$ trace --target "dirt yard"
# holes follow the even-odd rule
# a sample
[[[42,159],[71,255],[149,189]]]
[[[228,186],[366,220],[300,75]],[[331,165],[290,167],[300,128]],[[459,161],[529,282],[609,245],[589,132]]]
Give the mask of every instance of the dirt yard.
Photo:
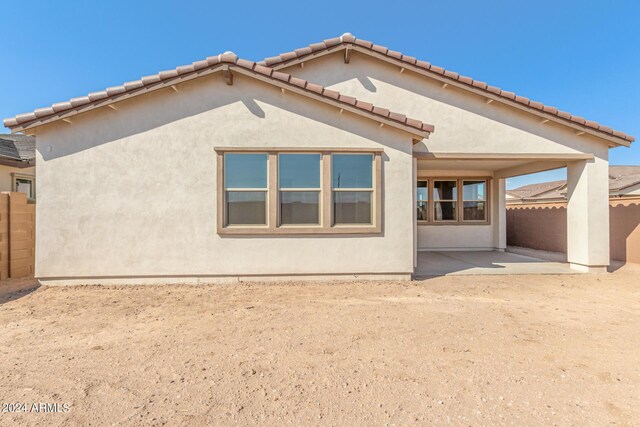
[[[640,425],[640,272],[623,270],[604,275],[442,277],[418,282],[373,283],[255,284],[212,286],[46,287],[0,296],[0,403],[56,403],[69,405],[68,412],[0,413],[0,425],[109,425],[113,424],[188,425],[393,425],[424,424],[479,425]]]

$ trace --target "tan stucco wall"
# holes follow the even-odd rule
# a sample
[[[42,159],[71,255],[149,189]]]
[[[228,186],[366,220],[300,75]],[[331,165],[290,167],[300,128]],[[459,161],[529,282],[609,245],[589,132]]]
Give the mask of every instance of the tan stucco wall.
[[[319,83],[373,104],[399,112],[435,125],[435,132],[423,143],[418,144],[416,151],[446,153],[539,153],[550,154],[593,153],[600,158],[597,168],[607,166],[608,148],[601,140],[586,134],[579,136],[571,129],[552,122],[542,124],[540,117],[494,102],[488,105],[485,98],[451,86],[443,88],[441,82],[425,77],[406,69],[401,73],[399,67],[357,52],[352,53],[349,65],[344,63],[342,51],[305,62],[304,67],[294,65],[282,71]],[[419,226],[417,232],[417,248],[424,249],[503,248],[504,244],[495,240],[505,241],[504,217],[495,217],[490,226]],[[469,175],[487,174],[492,176],[495,171],[476,171],[472,161],[468,161],[468,172],[460,170],[450,174]],[[418,176],[425,175],[437,176],[451,173],[446,170],[425,170],[418,167]],[[498,194],[492,194],[492,209],[498,209]],[[503,230],[496,229],[502,222]]]
[[[413,264],[413,213],[411,135],[388,127],[380,128],[377,123],[299,96],[236,74],[234,86],[227,86],[220,75],[178,85],[178,93],[168,89],[119,103],[116,111],[105,108],[73,118],[73,124],[59,122],[37,129],[38,205],[36,275],[40,277],[237,275],[373,273],[412,273]],[[214,146],[255,147],[383,147],[384,201],[383,236],[333,236],[221,237],[216,232],[216,168]]]
[[[35,176],[35,167],[23,168],[18,168],[2,165],[0,165],[0,191],[13,191],[12,184],[13,182],[11,173],[15,173],[17,174]]]

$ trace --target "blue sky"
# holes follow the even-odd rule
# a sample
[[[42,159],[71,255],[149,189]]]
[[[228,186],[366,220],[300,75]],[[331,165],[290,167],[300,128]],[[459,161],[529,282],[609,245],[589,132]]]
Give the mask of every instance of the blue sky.
[[[7,117],[188,63],[229,50],[249,59],[259,59],[348,32],[360,37],[587,118],[640,137],[640,38],[637,27],[640,16],[640,2],[634,1],[496,1],[336,2],[316,2],[158,1],[130,1],[52,1],[3,2],[0,38],[3,42],[3,65],[0,69],[0,117]],[[640,141],[631,149],[617,148],[610,151],[611,164],[640,164],[640,145]],[[511,179],[508,184],[510,188],[541,180],[564,179],[564,170]]]

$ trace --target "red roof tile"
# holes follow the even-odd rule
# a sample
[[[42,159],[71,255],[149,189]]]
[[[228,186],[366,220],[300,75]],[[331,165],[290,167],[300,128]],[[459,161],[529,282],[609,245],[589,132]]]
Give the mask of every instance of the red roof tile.
[[[91,93],[87,96],[72,99],[66,102],[58,103],[52,106],[38,109],[33,112],[18,115],[12,118],[4,119],[4,126],[11,128],[19,127],[24,129],[48,119],[62,119],[59,115],[76,110],[79,107],[92,107],[94,102],[105,100],[95,107],[101,107],[117,101],[123,94],[181,76],[186,76],[202,69],[205,62],[212,69],[225,65],[231,69],[235,68],[249,71],[267,77],[272,80],[284,83],[293,87],[301,89],[310,94],[319,95],[328,102],[337,102],[349,108],[354,107],[355,111],[382,122],[386,120],[396,123],[410,132],[420,131],[417,135],[434,132],[434,126],[418,120],[409,119],[404,116],[342,94],[334,90],[327,89],[321,86],[257,63],[239,58],[231,52],[226,52],[216,57],[211,57],[204,61],[200,61],[171,70],[163,71],[155,75],[144,77],[137,81],[130,82],[102,91]]]
[[[507,100],[520,104],[532,109],[558,117],[574,124],[578,124],[595,131],[622,139],[627,143],[635,141],[634,137],[619,131],[614,131],[610,127],[602,125],[594,121],[586,121],[585,119],[543,104],[501,89],[494,86],[490,86],[483,82],[478,82],[469,77],[460,75],[429,63],[414,58],[375,44],[369,41],[357,39],[349,33],[345,34],[339,38],[341,46],[354,45],[375,53],[381,54],[398,61],[399,63],[414,66],[421,70],[435,73],[446,77],[459,83],[489,92]],[[261,63],[273,67],[285,67],[290,62],[296,60],[303,60],[308,56],[330,48],[336,48],[335,38],[312,45],[313,51],[304,48],[269,58]],[[324,44],[324,49],[318,47]]]

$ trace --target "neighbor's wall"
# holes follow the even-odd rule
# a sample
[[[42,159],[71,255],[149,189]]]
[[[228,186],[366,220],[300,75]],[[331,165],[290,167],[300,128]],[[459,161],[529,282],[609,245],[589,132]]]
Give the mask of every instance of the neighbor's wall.
[[[34,275],[35,247],[35,204],[29,203],[25,194],[16,192],[1,192],[0,197],[0,280],[29,277]]]
[[[59,122],[37,129],[38,214],[36,276],[42,277],[261,275],[368,273],[411,273],[413,269],[412,148],[411,135],[389,127],[380,128],[377,123],[279,89],[236,74],[233,86],[227,86],[221,76],[215,75],[180,84],[177,92],[167,89],[118,103],[116,111],[107,108],[75,116],[72,124]],[[383,234],[375,236],[271,236],[265,237],[221,236],[216,233],[216,154],[213,148],[218,146],[251,147],[383,147]]]
[[[4,165],[0,165],[0,191],[13,191],[12,185],[13,185],[12,175],[10,174],[15,173],[23,175],[28,175],[35,176],[35,167],[23,168],[18,168]]]
[[[566,202],[561,203],[540,203],[511,205],[507,206],[507,240],[509,245],[558,252],[567,253],[567,221]],[[611,199],[609,203],[610,231],[610,256],[612,260],[640,263],[640,198],[636,197]]]

